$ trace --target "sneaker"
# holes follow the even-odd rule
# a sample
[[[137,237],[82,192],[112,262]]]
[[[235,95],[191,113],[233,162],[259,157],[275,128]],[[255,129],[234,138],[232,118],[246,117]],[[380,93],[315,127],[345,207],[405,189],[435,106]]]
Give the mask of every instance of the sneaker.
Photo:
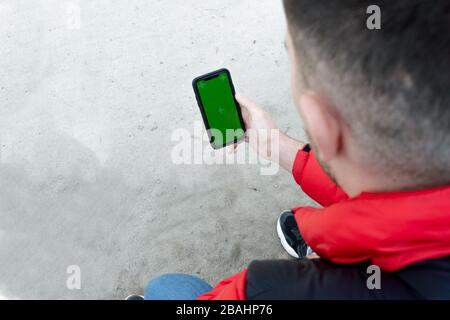
[[[277,224],[277,233],[283,247],[287,252],[291,256],[295,258],[302,258],[306,256],[312,252],[300,234],[298,226],[293,213],[290,209],[281,213],[278,219]]]
[[[132,294],[128,296],[124,299],[127,300],[144,300],[144,296],[140,295]]]

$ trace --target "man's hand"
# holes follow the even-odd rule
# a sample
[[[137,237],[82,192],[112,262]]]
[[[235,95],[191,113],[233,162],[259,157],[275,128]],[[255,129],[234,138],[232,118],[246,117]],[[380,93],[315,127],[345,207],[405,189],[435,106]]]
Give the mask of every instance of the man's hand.
[[[245,141],[261,156],[266,159],[271,160],[271,141],[270,137],[272,130],[278,130],[270,114],[263,109],[254,102],[236,93],[236,98],[241,108],[242,115],[247,131],[245,137]],[[233,152],[237,148],[237,144],[229,146],[229,153]]]
[[[274,122],[270,114],[254,102],[236,93],[236,98],[240,106],[244,122],[247,130],[245,140],[260,156],[266,159],[277,162],[288,171],[292,170],[293,163],[298,150],[303,147],[304,143],[302,143],[289,137],[285,134],[279,131]],[[233,152],[237,148],[237,144],[229,146],[229,152]],[[278,135],[278,139],[274,139],[275,136]]]

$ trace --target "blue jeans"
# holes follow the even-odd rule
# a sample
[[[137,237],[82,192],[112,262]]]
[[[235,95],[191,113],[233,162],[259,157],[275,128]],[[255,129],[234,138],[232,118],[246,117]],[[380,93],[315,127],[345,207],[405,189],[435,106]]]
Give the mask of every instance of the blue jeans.
[[[151,280],[145,289],[144,296],[145,300],[193,300],[202,294],[210,291],[212,288],[207,282],[197,277],[185,274],[175,274],[165,274],[157,277]]]

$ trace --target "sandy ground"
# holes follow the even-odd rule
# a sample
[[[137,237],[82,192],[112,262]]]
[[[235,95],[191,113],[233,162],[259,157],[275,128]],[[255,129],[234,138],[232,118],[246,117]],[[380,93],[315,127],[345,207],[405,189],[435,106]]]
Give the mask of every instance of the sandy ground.
[[[174,141],[173,134],[181,129],[188,133],[187,147],[201,140],[202,132],[195,129],[201,118],[191,89],[191,80],[196,76],[221,67],[230,68],[237,89],[265,106],[274,116],[278,125],[294,137],[303,138],[302,125],[291,101],[287,56],[283,44],[285,24],[280,1],[220,0],[199,1],[193,0],[66,1],[62,0],[1,0],[0,5],[0,243],[0,298],[120,299],[129,293],[141,293],[149,278],[164,272],[184,272],[198,275],[213,283],[244,268],[252,259],[287,258],[276,237],[275,224],[279,211],[298,205],[311,203],[297,187],[289,173],[281,171],[275,175],[262,175],[259,164],[175,164],[171,153],[180,142]],[[81,289],[71,290],[67,286],[67,267],[77,265],[81,272]]]

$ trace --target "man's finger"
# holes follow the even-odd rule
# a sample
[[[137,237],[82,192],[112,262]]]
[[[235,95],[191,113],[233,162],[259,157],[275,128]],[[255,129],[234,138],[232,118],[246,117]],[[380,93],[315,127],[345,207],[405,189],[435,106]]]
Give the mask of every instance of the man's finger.
[[[237,144],[231,144],[233,145],[229,145],[227,148],[227,153],[229,154],[233,154],[231,153],[235,152],[236,148],[237,148]]]
[[[244,121],[247,126],[249,125],[250,121],[250,115],[249,111],[245,108],[241,108],[241,113]]]
[[[238,93],[236,93],[235,97],[239,104],[243,109],[248,109],[249,113],[251,113],[251,112],[259,109],[259,108],[254,102],[247,98],[243,96]]]
[[[245,138],[246,136],[245,135],[243,140],[239,140],[239,141],[233,144],[228,146],[227,148],[227,152],[230,154],[234,152],[235,152],[238,147],[243,141],[247,142],[246,138]]]

